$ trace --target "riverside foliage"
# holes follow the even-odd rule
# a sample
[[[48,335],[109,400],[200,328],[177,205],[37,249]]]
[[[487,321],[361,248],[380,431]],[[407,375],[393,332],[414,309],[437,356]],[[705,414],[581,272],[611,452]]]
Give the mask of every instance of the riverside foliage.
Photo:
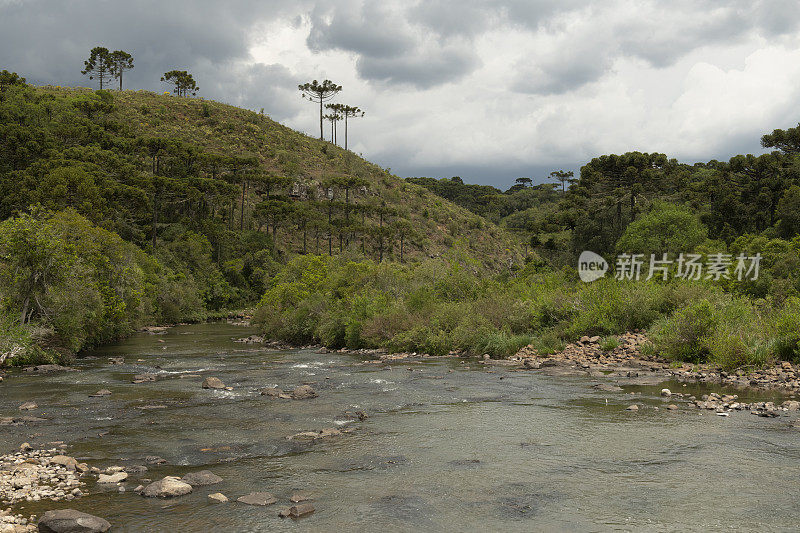
[[[800,244],[797,128],[764,136],[763,144],[780,150],[762,157],[738,156],[725,163],[683,165],[660,154],[631,153],[592,159],[572,185],[536,185],[523,178],[507,192],[459,180],[402,179],[334,145],[292,131],[259,114],[213,102],[143,92],[29,87],[21,77],[2,71],[0,81],[0,359],[16,364],[64,358],[78,351],[123,337],[142,325],[202,319],[226,309],[257,304],[255,320],[270,337],[298,343],[319,342],[335,347],[373,347],[438,354],[459,351],[503,357],[530,343],[547,353],[582,335],[603,334],[611,347],[614,335],[633,329],[648,329],[656,353],[675,360],[715,363],[730,369],[800,356]],[[762,270],[758,280],[620,282],[609,278],[586,285],[578,281],[572,260],[586,247],[602,254],[684,252],[762,255]]]

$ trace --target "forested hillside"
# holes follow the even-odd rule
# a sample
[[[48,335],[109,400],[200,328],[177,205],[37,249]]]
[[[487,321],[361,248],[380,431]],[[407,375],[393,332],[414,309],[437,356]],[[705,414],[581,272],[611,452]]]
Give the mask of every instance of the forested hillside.
[[[251,304],[263,294],[274,271],[295,254],[325,254],[403,263],[417,262],[457,249],[472,269],[491,271],[522,263],[522,249],[513,237],[482,218],[388,172],[339,146],[298,133],[261,114],[210,101],[142,91],[117,91],[29,86],[20,78],[5,71],[0,86],[0,250],[3,268],[1,290],[6,339],[26,334],[13,327],[35,325],[32,332],[47,339],[39,344],[72,350],[107,341],[144,324],[203,318],[216,311]]]
[[[620,155],[605,155],[594,158],[581,168],[580,177],[564,190],[555,184],[528,186],[519,183],[507,191],[485,186],[463,184],[460,178],[435,180],[428,178],[410,178],[414,182],[479,214],[524,237],[539,254],[550,259],[555,264],[571,264],[579,252],[587,249],[609,256],[620,250],[620,240],[631,223],[643,217],[658,219],[665,203],[682,206],[691,212],[702,225],[708,238],[724,247],[741,248],[755,239],[770,241],[773,248],[790,247],[800,233],[800,126],[764,135],[761,140],[763,147],[776,149],[765,155],[736,155],[726,162],[715,161],[691,164],[680,163],[664,154],[631,152]]]

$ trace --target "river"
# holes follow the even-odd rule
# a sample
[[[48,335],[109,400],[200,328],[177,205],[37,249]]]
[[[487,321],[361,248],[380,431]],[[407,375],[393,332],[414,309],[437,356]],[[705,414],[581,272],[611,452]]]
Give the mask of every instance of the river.
[[[131,477],[123,494],[88,484],[87,495],[72,502],[37,502],[18,505],[14,509],[39,514],[50,508],[76,508],[108,519],[117,531],[573,531],[704,531],[797,530],[800,524],[800,433],[791,415],[767,420],[742,411],[723,418],[680,402],[678,411],[666,411],[661,386],[694,390],[677,384],[625,387],[621,393],[594,389],[588,377],[558,377],[450,358],[399,362],[389,365],[366,364],[358,356],[309,350],[273,350],[232,342],[255,331],[219,322],[175,327],[160,335],[139,334],[80,358],[74,366],[81,371],[44,374],[12,373],[0,386],[3,416],[19,416],[18,404],[34,400],[40,408],[30,413],[49,421],[25,426],[0,426],[0,451],[12,451],[26,440],[39,447],[50,441],[65,441],[68,454],[96,466],[144,464],[145,456],[161,456],[168,462]],[[146,499],[132,492],[140,477],[154,479],[209,468],[225,481],[172,500]],[[276,516],[295,489],[314,492],[316,513],[295,521]],[[232,499],[253,491],[271,491],[280,503],[266,507],[208,503],[207,494],[220,491]],[[320,396],[309,400],[281,400],[259,395],[259,389],[276,385],[287,390],[310,382]],[[331,427],[353,429],[347,434],[309,442],[286,440],[294,433]],[[202,389],[200,376],[218,376],[232,391]],[[132,384],[133,374],[158,373],[159,381]],[[88,398],[101,387],[113,391],[110,397]],[[634,400],[646,406],[637,412],[624,410]],[[108,357],[124,357],[125,364],[109,365]],[[351,415],[359,410],[369,414],[363,421]]]

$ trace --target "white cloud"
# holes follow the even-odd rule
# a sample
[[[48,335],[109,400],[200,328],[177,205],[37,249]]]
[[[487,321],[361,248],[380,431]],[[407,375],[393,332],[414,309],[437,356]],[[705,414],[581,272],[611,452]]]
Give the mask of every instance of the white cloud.
[[[702,3],[689,0],[596,1],[560,0],[387,0],[380,2],[349,0],[281,2],[268,9],[263,3],[241,0],[221,11],[212,3],[198,4],[198,12],[212,10],[219,25],[192,18],[173,31],[165,28],[150,0],[106,2],[100,11],[84,0],[76,0],[56,18],[41,16],[41,2],[0,2],[0,67],[16,70],[39,83],[75,83],[84,50],[113,36],[114,45],[133,49],[137,64],[128,81],[144,88],[158,88],[157,74],[178,64],[195,71],[204,95],[266,111],[291,126],[311,134],[319,132],[315,109],[301,100],[295,84],[326,77],[345,87],[339,101],[365,108],[367,116],[351,124],[351,148],[400,174],[458,173],[465,178],[508,186],[522,173],[539,177],[558,167],[576,168],[598,154],[634,150],[660,151],[683,160],[725,159],[742,151],[758,151],[761,133],[797,124],[796,104],[800,91],[800,12],[790,0]],[[73,15],[81,29],[60,22]]]

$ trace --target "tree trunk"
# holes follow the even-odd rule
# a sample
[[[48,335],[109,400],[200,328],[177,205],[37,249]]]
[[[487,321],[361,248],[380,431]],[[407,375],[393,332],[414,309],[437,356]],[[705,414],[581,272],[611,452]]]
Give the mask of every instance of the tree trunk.
[[[25,325],[27,317],[28,311],[28,307],[30,303],[30,298],[31,297],[27,296],[24,301],[22,311],[20,317],[20,326]]]
[[[345,111],[345,143],[344,147],[346,151],[347,150],[348,142],[348,122],[347,117],[348,119],[348,115]]]
[[[319,95],[320,113],[320,140],[324,140],[323,135],[323,99],[322,94]]]
[[[159,205],[158,196],[158,191],[156,190],[154,194],[153,207],[153,219],[152,226],[153,224],[152,233],[152,248],[154,254],[156,247],[157,228],[158,218],[158,209]]]
[[[241,203],[240,224],[240,231],[244,230],[243,229],[243,225],[245,205],[245,197],[247,184],[247,180],[243,180],[242,185]]]

